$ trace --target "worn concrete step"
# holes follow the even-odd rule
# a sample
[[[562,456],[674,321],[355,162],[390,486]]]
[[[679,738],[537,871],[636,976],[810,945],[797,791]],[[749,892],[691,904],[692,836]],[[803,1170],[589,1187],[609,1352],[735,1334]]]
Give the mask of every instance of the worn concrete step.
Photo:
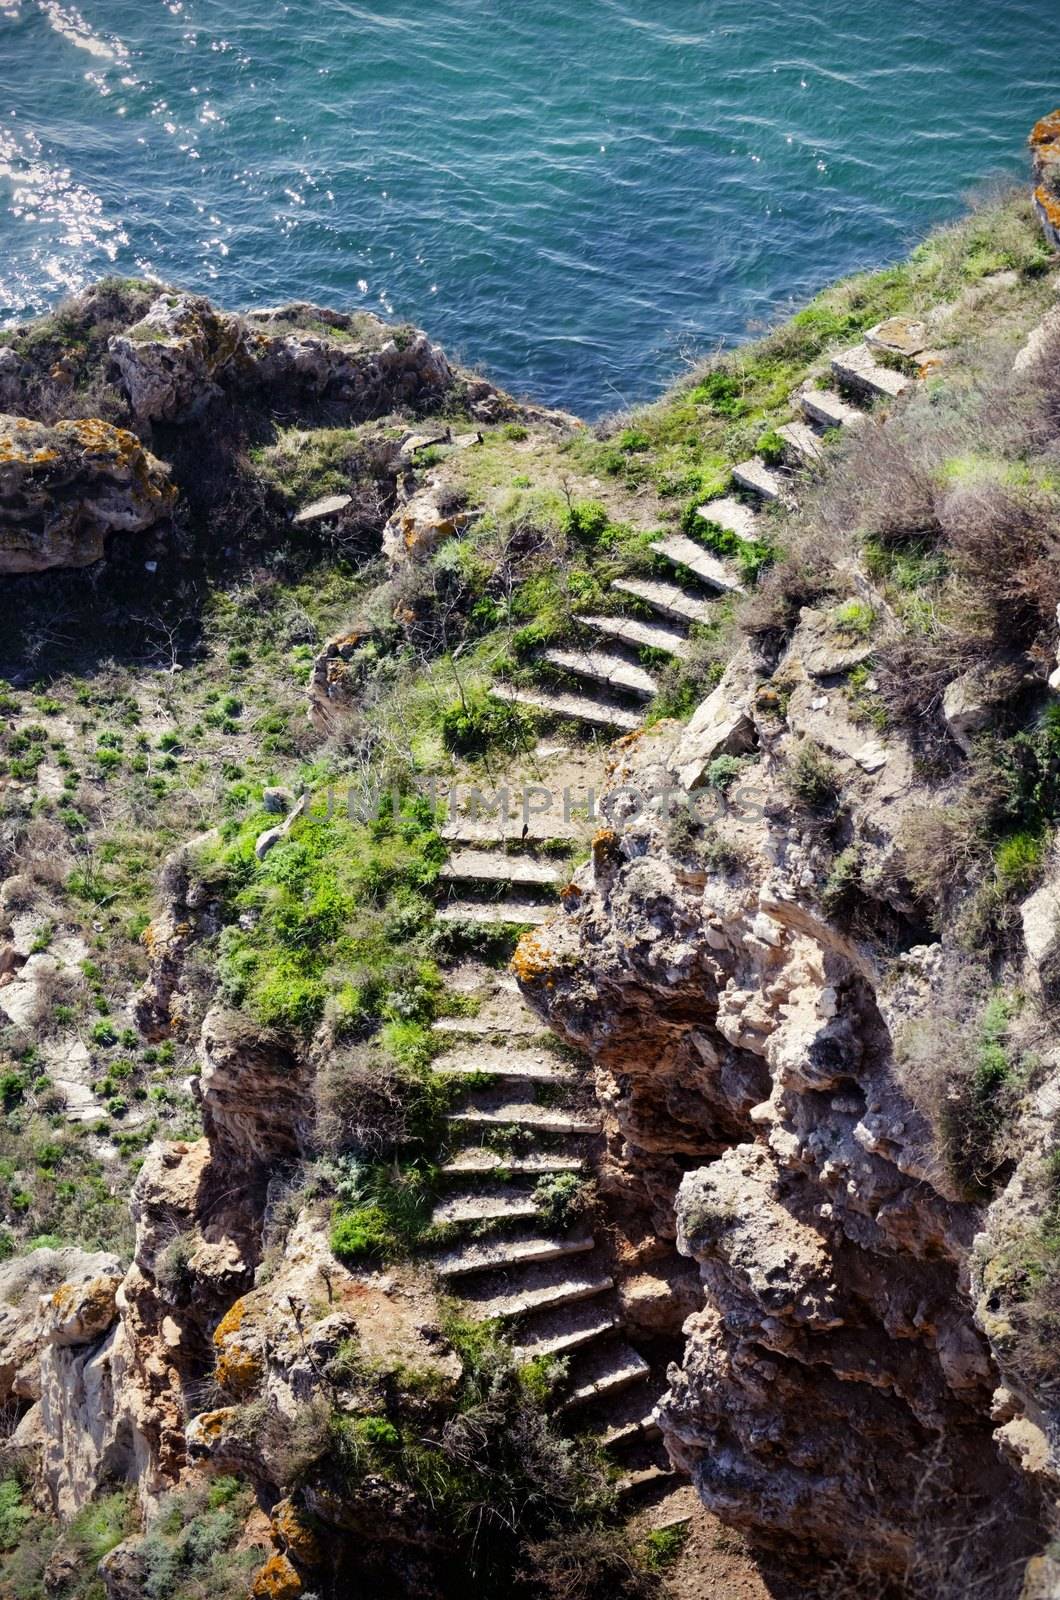
[[[786,487],[783,478],[761,458],[757,456],[738,464],[732,468],[732,477],[738,486],[768,502],[780,501],[786,497]]]
[[[579,1155],[548,1152],[530,1152],[518,1155],[504,1155],[484,1147],[468,1147],[455,1153],[451,1160],[440,1168],[441,1176],[448,1178],[461,1178],[473,1175],[502,1171],[517,1175],[532,1175],[539,1176],[571,1172],[578,1173],[585,1169],[585,1158]]]
[[[513,1015],[499,1015],[489,1011],[473,1016],[456,1016],[439,1018],[432,1025],[432,1033],[468,1038],[498,1035],[530,1037],[547,1032],[545,1025],[525,1008],[521,1013],[513,1009]]]
[[[742,502],[730,496],[707,502],[697,508],[698,516],[726,530],[742,540],[752,542],[758,539],[758,517],[754,511]]]
[[[733,573],[722,561],[685,535],[675,534],[653,542],[649,545],[653,552],[674,564],[689,570],[703,583],[721,593],[742,592],[741,586]]]
[[[913,380],[903,374],[876,361],[873,351],[863,342],[832,358],[831,368],[839,383],[872,398],[882,397],[895,398],[910,388]]]
[[[596,1424],[597,1439],[603,1448],[610,1448],[627,1444],[632,1440],[657,1436],[660,1430],[653,1416],[654,1395],[638,1387],[609,1400],[601,1409],[599,1417],[590,1419]]]
[[[811,466],[821,461],[824,453],[820,438],[806,422],[794,421],[783,425],[777,429],[778,436],[784,439],[791,460],[803,465]]]
[[[578,1082],[578,1074],[571,1066],[563,1063],[550,1050],[527,1048],[497,1048],[482,1045],[468,1049],[454,1049],[433,1061],[433,1071],[441,1076],[462,1077],[485,1073],[504,1079],[556,1083],[562,1085]]]
[[[620,579],[613,582],[612,589],[639,599],[662,615],[682,620],[692,624],[706,624],[710,622],[713,614],[713,602],[691,594],[678,586],[658,580]]]
[[[587,1253],[596,1246],[592,1235],[577,1232],[566,1236],[552,1236],[536,1234],[487,1240],[471,1240],[433,1259],[433,1266],[440,1276],[452,1278],[481,1272],[515,1268],[557,1260],[567,1256]]]
[[[646,647],[663,651],[680,659],[688,656],[690,648],[687,636],[678,630],[660,622],[620,616],[613,617],[582,615],[577,618],[578,622],[591,629],[630,647]]]
[[[439,834],[446,844],[474,846],[487,845],[533,845],[543,840],[570,840],[573,844],[581,837],[576,821],[563,815],[562,796],[557,796],[556,808],[537,810],[543,798],[540,794],[534,796],[525,816],[522,809],[522,795],[517,787],[509,792],[509,816],[456,817],[444,824]]]
[[[799,396],[799,403],[804,415],[811,423],[826,429],[861,426],[866,420],[865,413],[845,401],[835,391],[813,388],[802,390]]]
[[[449,1196],[434,1207],[432,1214],[432,1225],[437,1226],[495,1220],[530,1220],[540,1215],[532,1193],[502,1187],[498,1189],[475,1191]]]
[[[495,1272],[479,1278],[473,1284],[461,1287],[461,1297],[468,1313],[476,1320],[509,1320],[591,1300],[608,1293],[613,1287],[613,1279],[595,1263],[583,1261],[577,1257],[519,1266],[514,1274]]]
[[[571,1375],[571,1387],[562,1403],[562,1408],[568,1410],[617,1392],[645,1378],[651,1371],[646,1361],[630,1346],[623,1341],[616,1340],[591,1350],[577,1362]]]
[[[633,694],[651,699],[657,691],[657,682],[644,668],[622,656],[602,650],[571,650],[551,648],[544,651],[544,660],[554,666],[607,688]]]
[[[645,1399],[638,1389],[627,1396],[629,1403],[629,1415],[611,1420],[597,1436],[597,1442],[603,1450],[615,1450],[640,1438],[653,1438],[661,1430],[653,1416],[650,1398]]]
[[[502,901],[479,902],[454,900],[436,910],[436,920],[443,922],[465,922],[486,925],[512,924],[517,925],[539,925],[545,923],[555,910],[555,905],[522,900],[507,899]]]
[[[553,1308],[536,1316],[529,1327],[522,1329],[514,1340],[517,1353],[522,1359],[531,1359],[538,1356],[566,1354],[587,1345],[611,1332],[618,1324],[618,1310],[614,1307],[595,1299],[557,1308]]]
[[[451,855],[442,868],[440,875],[443,880],[455,882],[508,883],[533,886],[558,886],[563,880],[563,875],[554,864],[541,861],[527,855],[509,855],[485,850],[467,849]]]
[[[639,713],[601,701],[572,693],[529,690],[506,685],[495,685],[489,690],[492,696],[510,704],[519,705],[584,722],[603,728],[634,732],[642,725]]]
[[[529,1128],[545,1133],[594,1135],[600,1130],[599,1118],[563,1108],[543,1106],[526,1100],[499,1098],[503,1091],[489,1090],[482,1092],[482,1101],[448,1114],[447,1119],[452,1126],[471,1128],[509,1125]]]
[[[930,347],[931,335],[927,322],[904,316],[895,316],[887,319],[869,329],[864,336],[864,342],[873,352],[893,354],[911,359],[918,357]]]

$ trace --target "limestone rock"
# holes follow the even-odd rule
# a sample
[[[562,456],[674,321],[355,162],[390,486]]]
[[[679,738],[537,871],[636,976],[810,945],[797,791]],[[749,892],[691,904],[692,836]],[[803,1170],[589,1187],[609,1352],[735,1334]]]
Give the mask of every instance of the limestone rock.
[[[348,665],[351,658],[371,636],[372,628],[366,624],[348,629],[328,640],[314,661],[307,694],[307,715],[311,724],[326,736],[337,736],[353,727],[356,714],[357,685]]]
[[[1054,249],[1060,249],[1060,110],[1056,110],[1038,121],[1032,131],[1029,140],[1034,162],[1037,185],[1034,195],[1034,202],[1047,239]]]
[[[431,552],[438,544],[462,531],[468,524],[469,516],[454,503],[452,492],[443,482],[433,480],[409,499],[389,519],[383,533],[383,553],[394,568]]]
[[[116,1317],[115,1293],[122,1274],[117,1258],[107,1253],[88,1253],[71,1246],[58,1249],[42,1248],[0,1264],[0,1403],[13,1394],[26,1398],[39,1398],[40,1389],[36,1358],[48,1342],[67,1347],[90,1342],[107,1330]]]
[[[703,1306],[686,1321],[684,1354],[657,1409],[668,1451],[711,1509],[781,1561],[809,1548],[817,1559],[842,1561],[850,1592],[898,1592],[932,1538],[960,1543],[967,1575],[994,1568],[1012,1575],[997,1591],[1013,1600],[1021,1564],[1044,1540],[1034,1484],[1016,1448],[995,1437],[994,1396],[1002,1374],[969,1290],[970,1260],[981,1213],[954,1188],[928,1124],[897,1069],[894,1040],[913,1017],[932,1019],[939,977],[925,955],[882,982],[870,951],[822,910],[819,896],[828,872],[813,831],[794,821],[766,752],[713,823],[714,837],[740,847],[735,865],[696,862],[696,833],[674,832],[660,808],[614,808],[606,855],[578,871],[565,914],[522,941],[512,965],[530,1005],[564,1038],[593,1057],[607,1149],[599,1184],[634,1236],[652,1239],[651,1274],[662,1275],[667,1239],[699,1265]],[[911,793],[908,751],[880,739],[887,763],[871,775],[863,770],[865,729],[847,722],[841,694],[814,712],[818,691],[803,670],[798,630],[776,672],[788,693],[782,716],[755,712],[761,742],[794,739],[812,728],[843,767],[846,828],[880,877],[868,884],[891,915],[902,915],[898,876],[884,870]],[[681,764],[683,733],[662,727],[618,748],[610,781],[617,789],[656,789]],[[926,1531],[915,1488],[929,1466],[940,1526]],[[998,1505],[1007,1507],[1004,1529],[989,1519]],[[972,1540],[969,1516],[985,1530]]]
[[[157,298],[141,321],[111,339],[109,347],[131,407],[139,423],[182,421],[200,412],[219,391],[219,379],[249,364],[248,335],[239,318],[217,311],[205,297],[182,294],[166,294]]]
[[[749,658],[741,653],[730,663],[720,682],[692,716],[674,755],[673,764],[682,785],[686,790],[694,789],[703,782],[708,767],[719,755],[745,753],[754,747],[754,726],[748,710],[748,687],[752,677]]]
[[[177,493],[163,464],[147,452],[133,434],[95,419],[63,421],[51,426],[11,416],[0,416],[0,574],[40,571],[52,567],[81,567],[101,559],[109,535],[141,533],[169,519]]]
[[[305,1080],[292,1045],[280,1036],[253,1024],[239,1012],[215,1008],[204,1019],[201,1044],[203,1065],[200,1081],[205,1129],[215,1155],[235,1168],[261,1170],[308,1147],[313,1110],[310,1084]]]

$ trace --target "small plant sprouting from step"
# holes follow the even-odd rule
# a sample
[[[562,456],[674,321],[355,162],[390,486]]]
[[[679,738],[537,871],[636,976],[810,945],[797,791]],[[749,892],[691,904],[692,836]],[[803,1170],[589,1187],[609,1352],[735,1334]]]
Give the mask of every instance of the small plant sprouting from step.
[[[592,1207],[594,1199],[594,1188],[575,1173],[570,1172],[545,1176],[538,1180],[534,1193],[534,1198],[544,1222],[552,1228],[563,1229],[585,1216]]]

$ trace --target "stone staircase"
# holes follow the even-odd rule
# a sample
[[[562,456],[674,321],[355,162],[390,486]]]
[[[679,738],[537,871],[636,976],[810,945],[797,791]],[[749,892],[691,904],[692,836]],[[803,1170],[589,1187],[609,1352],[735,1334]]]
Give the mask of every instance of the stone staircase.
[[[434,1220],[455,1239],[434,1257],[435,1270],[472,1319],[500,1322],[522,1357],[553,1356],[566,1364],[556,1403],[570,1431],[591,1435],[615,1462],[619,1487],[625,1494],[674,1480],[652,1409],[666,1386],[664,1365],[626,1339],[607,1246],[584,1221],[550,1226],[538,1187],[542,1181],[591,1172],[602,1126],[581,1070],[561,1061],[508,977],[476,1015],[440,1019],[434,1024],[439,1046],[432,1070],[468,1085],[449,1116],[450,1146]],[[616,579],[611,588],[619,602],[636,601],[638,611],[578,617],[585,642],[544,651],[543,659],[571,688],[493,687],[495,697],[612,732],[636,731],[659,685],[640,652],[647,649],[681,660],[691,652],[690,628],[709,623],[723,597],[742,590],[730,564],[684,533],[657,538],[649,548],[670,569],[665,577]],[[763,509],[793,502],[797,469],[815,467],[822,457],[822,434],[863,423],[866,402],[899,396],[914,380],[879,358],[884,353],[920,360],[919,323],[873,329],[862,343],[832,360],[833,389],[806,383],[796,396],[800,417],[778,429],[786,454],[780,466],[755,457],[732,468],[735,492],[698,507],[703,522],[751,543],[760,540]],[[441,876],[448,895],[436,912],[443,923],[536,925],[552,916],[565,872],[542,848],[546,840],[514,821],[456,821],[442,831],[452,850]]]
[[[645,708],[658,691],[658,680],[646,649],[681,661],[691,653],[690,628],[710,623],[725,596],[743,591],[734,567],[691,536],[678,532],[654,539],[649,548],[658,559],[660,576],[615,579],[610,589],[620,608],[611,615],[584,614],[575,617],[583,638],[571,647],[546,649],[540,658],[558,687],[495,684],[490,693],[503,701],[611,733],[631,733],[641,726]],[[784,445],[784,460],[772,465],[759,455],[734,465],[731,474],[734,491],[698,507],[705,531],[712,526],[749,543],[763,539],[762,512],[770,506],[793,503],[799,470],[814,469],[822,459],[824,433],[862,424],[873,402],[898,398],[916,381],[901,365],[924,377],[942,361],[940,353],[928,348],[928,323],[895,317],[869,331],[861,342],[831,359],[831,388],[809,381],[793,397],[800,416],[776,429]]]
[[[434,1269],[470,1319],[499,1322],[521,1360],[550,1357],[564,1364],[555,1406],[568,1432],[593,1436],[613,1461],[617,1485],[623,1496],[674,1479],[651,1412],[665,1385],[664,1372],[626,1338],[608,1250],[587,1219],[553,1220],[537,1189],[542,1180],[589,1175],[602,1125],[582,1068],[560,1058],[550,1038],[524,1004],[513,978],[500,977],[476,1015],[441,1019],[434,1025],[439,1047],[432,1069],[450,1081],[465,1078],[468,1085],[449,1114],[450,1141],[433,1222],[446,1228],[451,1241],[433,1257]],[[482,871],[463,851],[451,856],[452,881],[459,883],[461,871]],[[504,857],[528,875],[534,863],[533,853]]]

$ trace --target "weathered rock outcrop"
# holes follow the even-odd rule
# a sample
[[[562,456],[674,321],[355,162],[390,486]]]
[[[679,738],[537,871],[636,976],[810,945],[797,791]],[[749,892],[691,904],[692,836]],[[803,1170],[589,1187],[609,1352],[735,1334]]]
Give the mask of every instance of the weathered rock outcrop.
[[[84,566],[101,559],[109,535],[142,533],[168,520],[177,494],[164,465],[144,449],[135,435],[97,419],[65,421],[49,426],[18,417],[0,416],[0,574],[35,572],[59,566]]]
[[[241,316],[218,311],[205,297],[168,293],[158,296],[142,320],[111,338],[109,350],[138,426],[189,422],[224,391],[264,392],[278,398],[285,409],[319,401],[341,402],[353,421],[379,415],[403,406],[419,407],[440,400],[456,379],[444,353],[416,328],[392,328],[369,313],[342,314],[299,303]]]
[[[1039,1415],[1013,1395],[1007,1413],[1012,1438],[996,1432],[1002,1349],[975,1308],[971,1258],[983,1211],[960,1193],[895,1065],[895,1040],[911,1017],[930,1015],[942,980],[939,948],[927,947],[902,875],[901,825],[918,803],[907,752],[897,743],[877,739],[872,760],[820,653],[821,617],[808,612],[770,680],[764,663],[711,696],[696,732],[663,730],[619,745],[608,822],[553,924],[524,938],[514,963],[527,999],[561,1034],[593,1055],[609,1132],[604,1188],[700,1265],[704,1306],[685,1323],[686,1349],[660,1413],[668,1448],[713,1511],[743,1530],[770,1559],[834,1568],[875,1593],[938,1598],[968,1594],[987,1572],[997,1597],[1018,1594],[1023,1561],[1045,1542],[1038,1474],[1026,1472],[1016,1448],[1047,1460]],[[782,779],[807,739],[829,758],[843,801],[841,846],[860,861],[863,919],[882,918],[891,951],[886,978],[868,930],[857,938],[822,908],[821,891],[838,848],[823,820],[801,809]],[[709,790],[699,817],[666,816],[661,791],[693,786],[719,751],[759,749],[723,800]]]
[[[239,318],[218,311],[203,297],[181,294],[163,294],[152,305],[142,320],[110,340],[110,351],[138,425],[162,421],[183,421],[201,411],[220,391],[219,379],[250,369],[247,331]]]

